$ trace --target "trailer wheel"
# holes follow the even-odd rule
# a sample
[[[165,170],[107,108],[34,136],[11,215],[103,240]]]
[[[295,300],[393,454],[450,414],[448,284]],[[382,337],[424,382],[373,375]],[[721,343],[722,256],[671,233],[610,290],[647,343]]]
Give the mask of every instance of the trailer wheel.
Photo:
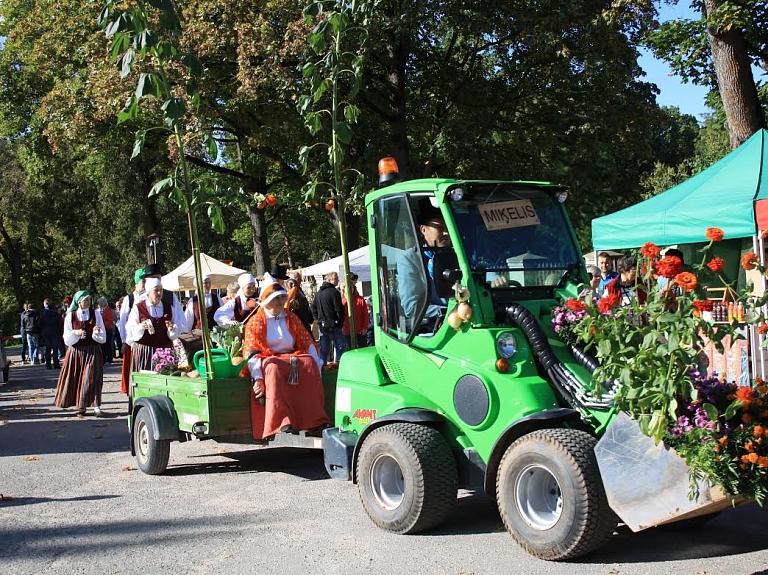
[[[618,522],[615,515],[608,505],[594,453],[595,439],[581,431],[569,429],[542,429],[523,436],[508,447],[501,461],[497,477],[497,501],[501,516],[508,531],[517,542],[533,556],[548,560],[567,560],[584,555],[598,548],[610,537]]]
[[[140,470],[147,474],[154,475],[162,474],[166,469],[168,464],[170,452],[170,440],[154,440],[154,425],[147,409],[140,409],[136,417],[134,428],[134,441],[136,454],[137,464]]]
[[[433,428],[411,423],[394,423],[372,431],[361,447],[357,465],[358,488],[362,503],[369,517],[382,529],[399,534],[415,533],[435,527],[446,519],[455,505],[457,496],[457,475],[456,464],[450,449],[442,435]]]

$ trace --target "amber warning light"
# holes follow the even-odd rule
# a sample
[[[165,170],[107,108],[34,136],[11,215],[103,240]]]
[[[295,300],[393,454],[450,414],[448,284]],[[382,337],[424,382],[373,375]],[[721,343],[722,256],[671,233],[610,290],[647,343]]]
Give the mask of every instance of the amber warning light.
[[[385,157],[380,160],[378,164],[379,182],[379,187],[384,187],[395,183],[399,181],[399,169],[395,159],[391,157]]]

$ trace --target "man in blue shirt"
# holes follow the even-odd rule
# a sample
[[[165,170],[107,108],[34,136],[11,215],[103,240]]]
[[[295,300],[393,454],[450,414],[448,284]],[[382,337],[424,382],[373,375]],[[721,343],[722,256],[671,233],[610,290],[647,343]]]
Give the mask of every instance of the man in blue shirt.
[[[598,255],[597,264],[601,272],[600,279],[597,289],[597,293],[599,297],[603,296],[605,288],[612,280],[618,276],[617,272],[613,271],[613,267],[610,255],[606,252],[600,252]]]

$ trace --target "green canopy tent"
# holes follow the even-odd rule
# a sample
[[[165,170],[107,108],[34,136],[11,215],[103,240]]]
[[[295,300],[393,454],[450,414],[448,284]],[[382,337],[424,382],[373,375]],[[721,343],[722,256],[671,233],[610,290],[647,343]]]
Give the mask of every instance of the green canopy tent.
[[[636,248],[649,241],[661,246],[698,243],[705,241],[705,232],[708,227],[717,227],[723,230],[727,239],[753,237],[759,229],[768,229],[768,148],[768,131],[761,129],[735,150],[708,168],[684,182],[654,197],[620,211],[592,220],[593,245],[595,250]]]

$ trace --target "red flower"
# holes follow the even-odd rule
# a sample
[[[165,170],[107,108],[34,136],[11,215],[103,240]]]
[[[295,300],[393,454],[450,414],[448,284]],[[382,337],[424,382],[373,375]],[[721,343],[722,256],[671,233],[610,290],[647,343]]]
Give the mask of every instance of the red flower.
[[[723,271],[724,264],[724,260],[718,257],[714,257],[710,262],[706,264],[713,272],[718,273]]]
[[[274,206],[277,204],[277,200],[275,196],[270,194],[265,197],[265,199],[266,203],[270,206]]]
[[[704,300],[706,301],[698,300],[695,301],[691,304],[695,307],[700,311],[712,311],[713,307],[713,303],[710,299]]]
[[[611,294],[602,298],[598,303],[598,307],[600,312],[604,314],[610,313],[614,306],[616,306],[619,302],[619,298],[618,294]]]
[[[764,333],[768,332],[768,323],[764,323],[760,325],[757,330],[759,334],[766,334]]]
[[[580,312],[586,310],[586,304],[582,301],[572,298],[568,298],[566,304],[569,309],[575,312]]]
[[[660,260],[653,263],[653,268],[655,273],[660,276],[672,279],[683,271],[682,261],[677,256],[666,256]]]
[[[646,242],[641,249],[641,254],[645,257],[652,259],[657,258],[660,254],[660,248],[652,242]]]
[[[693,291],[697,287],[698,283],[696,276],[692,273],[688,272],[681,272],[675,276],[675,280],[677,284],[687,292]]]
[[[707,239],[711,241],[716,242],[722,241],[724,237],[724,233],[722,229],[714,227],[710,227],[706,229],[705,235]]]
[[[741,258],[741,264],[744,269],[748,271],[755,269],[757,263],[759,263],[759,259],[757,255],[753,252],[746,252]]]

